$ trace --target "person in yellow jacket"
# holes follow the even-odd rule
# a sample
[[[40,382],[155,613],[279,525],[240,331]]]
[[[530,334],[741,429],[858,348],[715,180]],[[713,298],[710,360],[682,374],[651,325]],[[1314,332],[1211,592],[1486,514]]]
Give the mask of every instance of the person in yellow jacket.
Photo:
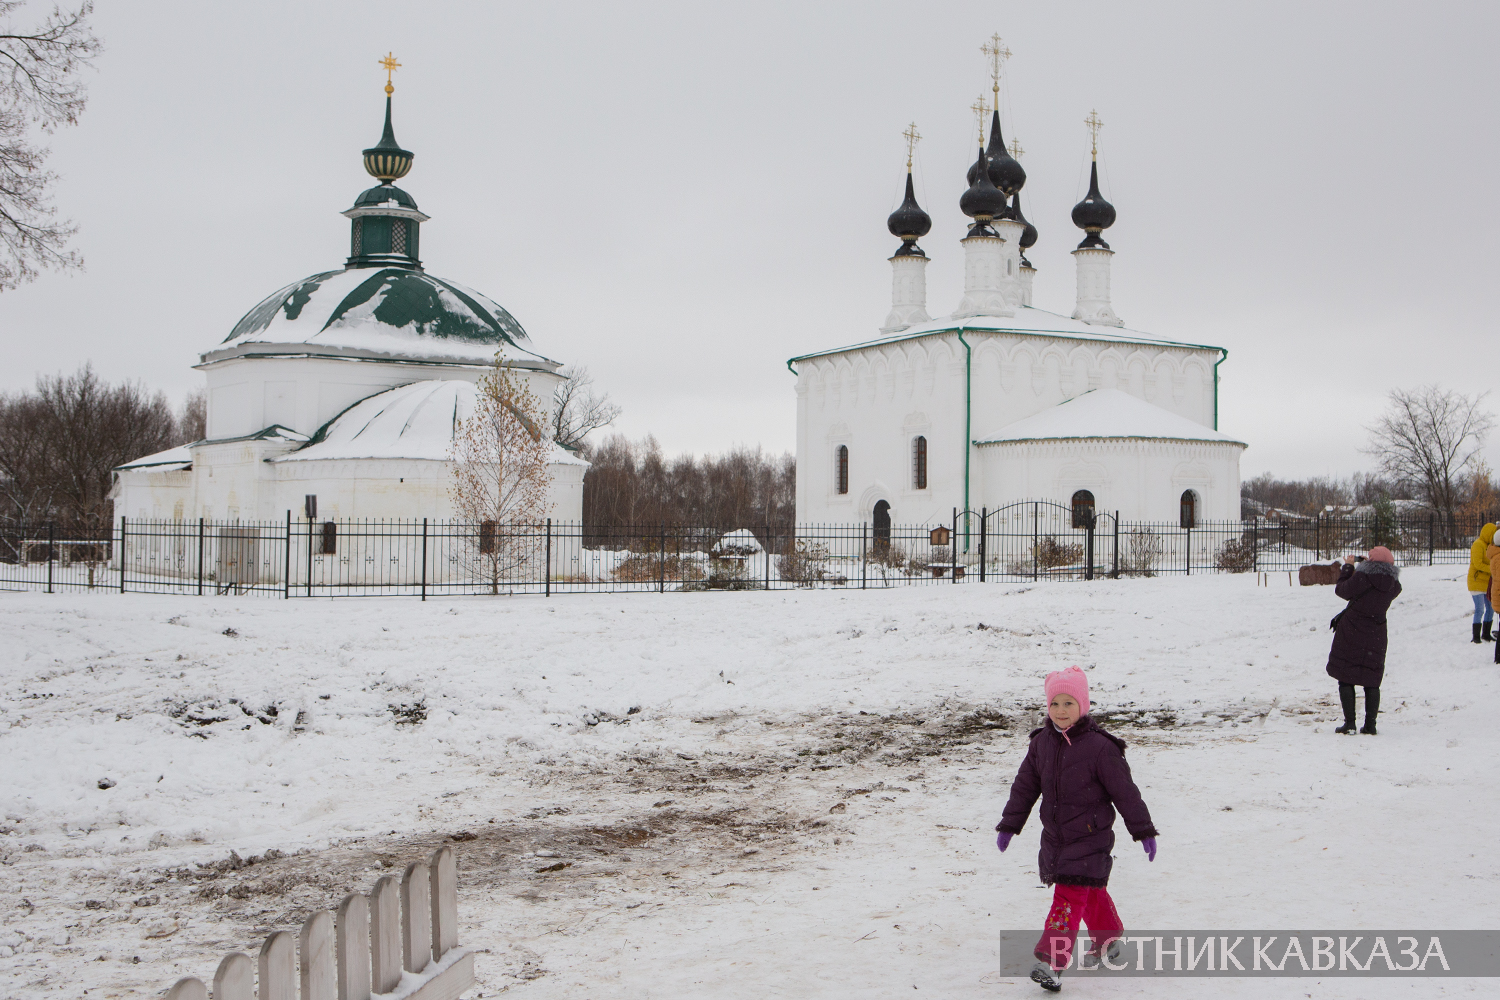
[[[1494,542],[1497,526],[1487,522],[1472,545],[1467,584],[1474,605],[1472,642],[1493,641],[1492,624],[1494,613],[1490,592],[1492,581],[1492,561],[1496,553]]]

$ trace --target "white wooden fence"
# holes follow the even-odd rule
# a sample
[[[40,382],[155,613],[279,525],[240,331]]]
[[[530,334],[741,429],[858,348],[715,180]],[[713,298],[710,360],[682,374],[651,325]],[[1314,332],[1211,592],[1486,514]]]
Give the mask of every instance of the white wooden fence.
[[[456,864],[450,847],[435,850],[427,862],[408,865],[399,881],[389,875],[378,880],[368,896],[353,892],[333,911],[324,910],[310,916],[296,936],[284,931],[271,933],[259,950],[258,963],[242,952],[226,955],[212,979],[212,1000],[456,1000],[474,984],[473,953],[457,944]],[[190,976],[179,980],[166,992],[166,1000],[207,1000],[209,993],[202,980]]]

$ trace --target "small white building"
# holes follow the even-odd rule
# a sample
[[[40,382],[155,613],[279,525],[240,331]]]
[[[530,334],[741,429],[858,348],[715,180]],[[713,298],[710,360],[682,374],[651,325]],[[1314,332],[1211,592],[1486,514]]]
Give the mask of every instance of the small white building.
[[[905,199],[887,224],[904,243],[892,258],[894,303],[879,337],[790,359],[797,376],[797,519],[799,523],[944,524],[959,510],[997,509],[1019,500],[1050,500],[1065,506],[1085,505],[1129,520],[1182,523],[1239,519],[1239,458],[1246,445],[1218,431],[1218,366],[1228,354],[1222,347],[1163,340],[1126,328],[1110,306],[1110,249],[1100,234],[1115,221],[1115,210],[1099,192],[1096,163],[1088,195],[1071,213],[1086,237],[1077,249],[1077,301],[1072,317],[1031,306],[1035,270],[1025,256],[1038,231],[1021,213],[1019,195],[1026,173],[1005,148],[997,114],[992,118],[989,144],[970,169],[960,208],[975,220],[964,240],[965,292],[951,315],[934,320],[927,314],[925,270],[929,260],[915,242],[930,230],[931,219],[916,203],[909,171]]]
[[[493,364],[498,351],[544,408],[551,408],[559,363],[540,354],[526,332],[506,310],[484,295],[426,272],[418,256],[420,224],[428,220],[411,196],[392,183],[410,170],[413,156],[394,141],[388,95],[383,141],[364,153],[364,167],[379,181],[342,214],[351,220],[350,255],[343,269],[324,272],[279,289],[244,316],[223,342],[203,353],[197,368],[207,376],[207,435],[202,440],[120,466],[114,493],[116,518],[264,522],[304,516],[304,497],[316,495],[318,519],[444,519],[453,516],[449,456],[455,427],[473,411],[477,382]],[[558,447],[551,464],[553,520],[579,521],[586,462]]]

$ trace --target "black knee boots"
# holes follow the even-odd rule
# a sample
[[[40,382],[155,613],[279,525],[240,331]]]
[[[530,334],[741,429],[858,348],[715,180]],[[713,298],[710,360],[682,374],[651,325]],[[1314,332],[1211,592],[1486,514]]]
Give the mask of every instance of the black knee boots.
[[[1376,717],[1379,711],[1380,695],[1379,687],[1366,686],[1364,690],[1365,694],[1365,721],[1360,730],[1361,734],[1377,735],[1376,722]]]
[[[1335,729],[1335,733],[1352,735],[1356,730],[1355,713],[1355,690],[1354,685],[1340,682],[1338,686],[1341,705],[1343,710],[1345,724]]]
[[[1483,623],[1481,637],[1482,641],[1494,641],[1494,636],[1492,630],[1493,620],[1488,620]]]
[[[1481,643],[1481,625],[1475,622],[1472,627],[1472,643],[1477,644]]]

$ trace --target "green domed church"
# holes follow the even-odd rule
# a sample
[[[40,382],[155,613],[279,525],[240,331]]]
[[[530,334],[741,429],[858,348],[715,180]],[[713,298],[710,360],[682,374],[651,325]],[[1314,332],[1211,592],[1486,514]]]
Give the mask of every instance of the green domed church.
[[[363,152],[363,167],[376,181],[342,214],[350,220],[349,249],[344,265],[288,284],[251,308],[222,341],[199,356],[207,387],[206,439],[133,461],[117,470],[115,518],[268,522],[303,513],[305,496],[316,496],[318,519],[444,519],[452,516],[450,459],[455,427],[473,411],[477,384],[501,351],[503,362],[544,406],[550,406],[561,363],[540,353],[528,333],[504,307],[480,292],[426,272],[421,258],[423,214],[413,196],[395,184],[411,171],[416,155],[396,142],[392,116],[392,85],[387,77],[384,129],[379,143]],[[580,521],[585,461],[557,447],[550,464],[553,519]]]

